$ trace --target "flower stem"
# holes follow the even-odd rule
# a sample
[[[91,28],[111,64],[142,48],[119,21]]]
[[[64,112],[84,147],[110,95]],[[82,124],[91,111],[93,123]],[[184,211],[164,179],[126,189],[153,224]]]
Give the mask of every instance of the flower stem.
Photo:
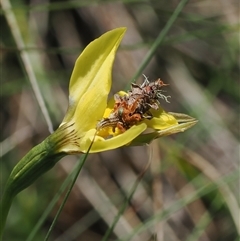
[[[36,179],[49,170],[67,153],[59,152],[59,148],[60,148],[65,136],[64,136],[62,131],[59,129],[49,136],[41,143],[30,150],[16,165],[12,171],[7,181],[3,195],[3,196],[0,202],[0,239],[2,236],[5,225],[8,213],[10,209],[12,202],[14,198],[18,193],[26,188],[32,184]]]
[[[0,238],[1,238],[6,222],[7,216],[11,206],[13,198],[13,196],[9,193],[4,192],[2,199],[0,203]]]

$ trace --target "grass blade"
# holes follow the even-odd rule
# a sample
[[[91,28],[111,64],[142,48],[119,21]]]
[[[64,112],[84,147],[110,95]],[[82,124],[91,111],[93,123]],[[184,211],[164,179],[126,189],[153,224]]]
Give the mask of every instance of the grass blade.
[[[189,0],[182,0],[178,5],[172,15],[169,19],[165,26],[162,30],[158,36],[156,40],[152,45],[149,51],[144,59],[140,65],[140,66],[135,74],[132,78],[131,80],[126,87],[126,89],[129,89],[132,82],[135,82],[136,80],[150,61],[154,55],[157,49],[162,42],[163,40],[166,36],[168,32],[179,15]]]

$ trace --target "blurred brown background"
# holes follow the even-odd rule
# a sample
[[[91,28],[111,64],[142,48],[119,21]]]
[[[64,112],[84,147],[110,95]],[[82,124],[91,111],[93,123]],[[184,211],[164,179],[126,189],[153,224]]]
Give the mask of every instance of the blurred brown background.
[[[102,240],[118,211],[123,204],[137,178],[150,160],[150,165],[108,240],[209,241],[238,241],[240,229],[239,207],[239,159],[239,0],[223,0],[194,0],[187,3],[174,23],[142,73],[152,80],[160,78],[171,85],[167,88],[167,94],[171,95],[170,104],[163,102],[163,107],[168,111],[185,113],[195,117],[199,120],[198,124],[186,132],[154,141],[149,146],[137,147],[128,147],[89,156],[66,205],[49,240],[61,241],[66,240]],[[13,11],[29,57],[54,128],[60,124],[67,108],[69,79],[75,60],[88,43],[107,31],[122,26],[127,27],[127,32],[118,51],[114,64],[112,94],[125,87],[133,77],[156,39],[176,9],[180,1],[147,0],[111,1],[62,1],[16,0],[11,2],[12,10],[1,10],[1,110],[1,192],[12,168],[31,148],[49,135],[48,127],[42,113],[20,56],[20,50],[13,36],[17,26],[9,25],[9,16]],[[26,240],[39,219],[65,179],[80,159],[74,156],[68,156],[63,159],[49,172],[42,177],[33,185],[19,194],[15,200],[9,215],[5,236],[6,240]],[[62,195],[33,240],[43,240],[62,200]],[[213,187],[211,192],[204,192],[206,186]],[[141,83],[144,78],[140,76],[136,82]],[[2,9],[4,5],[10,1],[2,0]],[[189,194],[194,199],[188,200]]]

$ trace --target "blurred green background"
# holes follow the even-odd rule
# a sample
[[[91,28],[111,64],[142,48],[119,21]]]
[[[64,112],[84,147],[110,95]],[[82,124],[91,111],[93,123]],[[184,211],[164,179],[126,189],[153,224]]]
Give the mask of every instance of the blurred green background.
[[[167,95],[171,95],[170,103],[163,103],[163,107],[168,111],[186,113],[198,119],[198,124],[186,132],[156,140],[148,146],[138,147],[126,147],[102,153],[89,155],[82,171],[49,239],[54,241],[89,240],[102,240],[117,213],[129,195],[130,189],[149,161],[150,165],[108,240],[205,241],[238,241],[240,231],[239,192],[239,59],[239,0],[202,0],[188,2],[179,15],[155,52],[153,57],[142,72],[151,80],[160,78],[171,85],[167,88]],[[180,1],[147,0],[105,1],[61,1],[17,0],[13,1],[1,0],[1,32],[0,36],[1,72],[1,194],[8,176],[16,163],[35,145],[39,143],[49,135],[48,127],[26,71],[27,66],[21,60],[20,53],[26,51],[32,65],[54,129],[60,124],[67,108],[68,100],[68,84],[75,60],[88,43],[107,31],[122,26],[127,27],[127,32],[117,53],[113,70],[113,84],[111,94],[125,88],[135,75],[153,44],[176,9]],[[79,161],[79,157],[69,156],[61,160],[54,168],[17,196],[9,214],[4,239],[8,241],[43,240],[62,201],[62,194],[34,238],[31,233],[39,219],[66,178]],[[25,45],[20,49],[18,43],[20,38],[13,38],[19,30]],[[11,24],[11,16],[15,16],[18,25]],[[141,76],[135,80],[140,83],[145,79]]]

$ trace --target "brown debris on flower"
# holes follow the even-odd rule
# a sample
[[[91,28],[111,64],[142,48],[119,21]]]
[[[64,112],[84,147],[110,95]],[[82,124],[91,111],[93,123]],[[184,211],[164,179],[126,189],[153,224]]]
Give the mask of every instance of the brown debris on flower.
[[[149,120],[153,118],[153,113],[152,115],[151,110],[158,110],[160,107],[160,99],[163,99],[168,102],[168,96],[163,95],[162,92],[163,92],[162,87],[167,86],[160,78],[153,82],[149,82],[146,77],[144,82],[141,86],[132,82],[131,90],[124,94],[125,95],[115,94],[114,97],[115,103],[113,109],[110,114],[107,118],[103,118],[98,124],[98,129],[108,127],[112,127],[114,133],[117,127],[120,131],[120,132],[124,132],[132,126],[146,119]]]

